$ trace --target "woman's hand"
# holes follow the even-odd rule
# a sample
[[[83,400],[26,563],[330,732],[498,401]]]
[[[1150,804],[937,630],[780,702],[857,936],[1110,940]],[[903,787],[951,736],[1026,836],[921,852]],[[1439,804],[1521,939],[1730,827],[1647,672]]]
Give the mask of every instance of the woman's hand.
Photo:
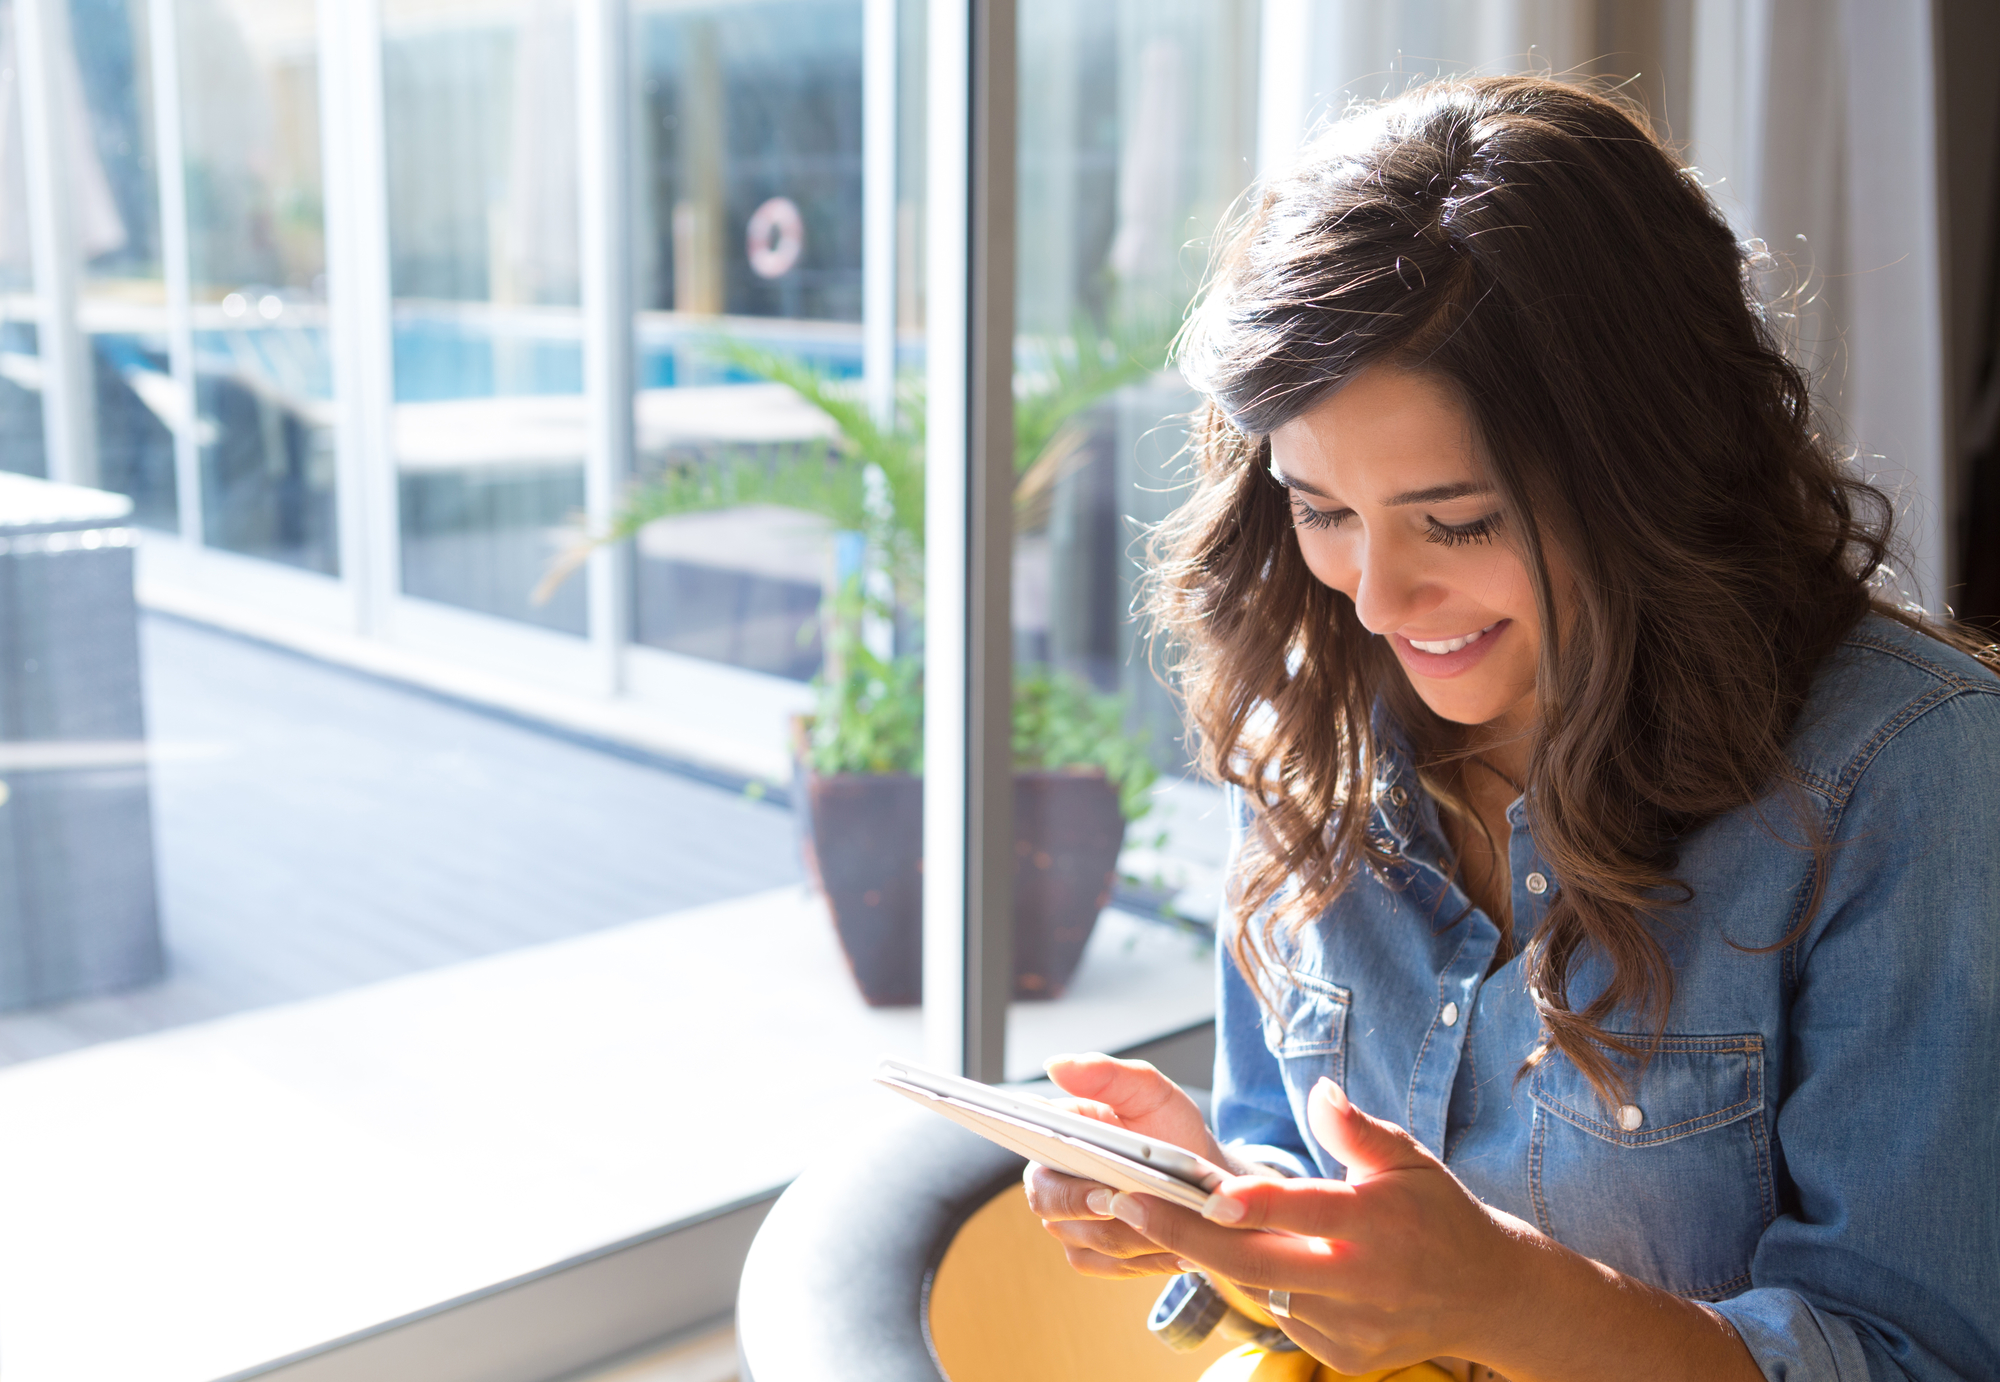
[[[1097,1055],[1056,1057],[1047,1064],[1050,1078],[1073,1098],[1055,1101],[1071,1111],[1181,1146],[1221,1166],[1229,1165],[1191,1097],[1149,1064]],[[1178,1274],[1177,1258],[1111,1215],[1112,1189],[1031,1163],[1024,1177],[1029,1205],[1064,1247],[1070,1264],[1083,1275],[1105,1277]]]
[[[1345,1182],[1238,1177],[1224,1183],[1199,1215],[1150,1196],[1117,1194],[1110,1208],[1136,1238],[1260,1299],[1271,1290],[1290,1292],[1284,1332],[1312,1355],[1343,1373],[1367,1373],[1440,1357],[1472,1359],[1520,1382],[1556,1382],[1624,1375],[1642,1358],[1659,1380],[1761,1382],[1762,1372],[1729,1322],[1710,1309],[1622,1275],[1541,1235],[1531,1225],[1483,1205],[1405,1130],[1355,1110],[1337,1084],[1321,1079],[1308,1100],[1308,1127],[1348,1172]]]
[[[1163,1251],[1241,1286],[1291,1292],[1285,1332],[1314,1356],[1343,1372],[1364,1373],[1444,1356],[1482,1358],[1496,1323],[1507,1319],[1523,1277],[1522,1240],[1541,1238],[1531,1227],[1485,1207],[1406,1131],[1355,1110],[1338,1086],[1322,1079],[1308,1101],[1308,1124],[1315,1136],[1347,1169],[1347,1181],[1233,1178],[1218,1190],[1200,1216],[1150,1196],[1117,1195],[1109,1206],[1123,1228],[1155,1256]]]

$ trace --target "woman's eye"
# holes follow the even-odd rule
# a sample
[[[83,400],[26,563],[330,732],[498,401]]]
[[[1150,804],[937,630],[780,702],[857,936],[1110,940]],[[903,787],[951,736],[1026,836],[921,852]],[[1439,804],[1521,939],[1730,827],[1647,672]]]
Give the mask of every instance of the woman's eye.
[[[1426,518],[1427,527],[1426,540],[1443,546],[1454,546],[1489,540],[1502,523],[1502,513],[1496,511],[1471,522],[1459,525],[1442,524],[1434,518]]]
[[[1296,525],[1302,528],[1318,530],[1334,528],[1350,516],[1351,510],[1346,509],[1330,511],[1317,509],[1294,496],[1291,501]]]

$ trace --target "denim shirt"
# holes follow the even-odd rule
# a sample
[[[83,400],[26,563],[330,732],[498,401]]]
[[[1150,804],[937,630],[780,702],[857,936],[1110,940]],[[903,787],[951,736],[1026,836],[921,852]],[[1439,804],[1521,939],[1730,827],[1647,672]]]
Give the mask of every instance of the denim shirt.
[[[1358,1108],[1407,1128],[1477,1196],[1595,1260],[1724,1313],[1772,1382],[2000,1378],[2000,681],[1972,659],[1877,615],[1866,618],[1821,671],[1788,749],[1806,800],[1834,843],[1811,924],[1794,942],[1764,954],[1806,914],[1815,874],[1793,803],[1776,796],[1718,819],[1682,839],[1675,875],[1694,890],[1657,931],[1677,968],[1666,1034],[1620,1108],[1607,1107],[1569,1059],[1556,1052],[1516,1079],[1541,1033],[1517,956],[1488,974],[1500,933],[1453,882],[1436,811],[1406,759],[1392,757],[1376,790],[1377,821],[1402,855],[1388,882],[1365,874],[1285,948],[1296,980],[1274,971],[1276,1014],[1266,1012],[1222,949],[1215,1120],[1223,1144],[1289,1174],[1340,1178],[1344,1171],[1305,1131],[1305,1097],[1322,1075],[1341,1082]],[[1508,812],[1515,935],[1530,936],[1560,889],[1517,800]],[[1588,952],[1572,965],[1571,1002],[1581,1009],[1609,972]],[[1651,1028],[1629,1013],[1605,1026],[1643,1035]],[[1239,846],[1248,816],[1239,796],[1234,810]]]

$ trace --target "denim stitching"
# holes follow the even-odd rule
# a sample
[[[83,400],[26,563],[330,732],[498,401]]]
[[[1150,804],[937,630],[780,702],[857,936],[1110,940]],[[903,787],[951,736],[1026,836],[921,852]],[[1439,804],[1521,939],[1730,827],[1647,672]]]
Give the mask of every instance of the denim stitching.
[[[1741,1119],[1759,1106],[1755,1100],[1746,1099],[1725,1109],[1640,1133],[1629,1133],[1612,1125],[1594,1119],[1537,1090],[1532,1094],[1537,1103],[1565,1121],[1606,1141],[1625,1147],[1646,1147],[1721,1127]]]
[[[1759,1116],[1749,1121],[1759,1183],[1762,1227],[1767,1229],[1776,1217],[1775,1191],[1764,1118],[1760,1109]],[[1760,1071],[1760,1091],[1762,1084]]]
[[[1739,1102],[1667,1125],[1629,1133],[1567,1104],[1546,1088],[1546,1066],[1539,1068],[1530,1088],[1531,1097],[1537,1105],[1574,1126],[1615,1145],[1634,1148],[1655,1145],[1727,1125],[1746,1116],[1754,1108],[1762,1108],[1762,1039],[1757,1036],[1729,1037],[1666,1037],[1659,1038],[1657,1052],[1711,1054],[1741,1052],[1752,1057],[1744,1071],[1744,1096]]]
[[[1711,1300],[1725,1298],[1747,1288],[1752,1285],[1752,1276],[1746,1272],[1720,1285],[1697,1288],[1673,1293],[1685,1299],[1698,1300]]]
[[[1405,1128],[1417,1137],[1414,1104],[1415,1093],[1422,1067],[1434,1035],[1438,1029],[1447,976],[1468,942],[1471,928],[1467,927],[1458,946],[1439,975],[1431,1022],[1416,1058],[1406,1093],[1406,1115]]]
[[[1829,841],[1836,838],[1847,807],[1851,805],[1854,789],[1873,761],[1894,737],[1929,711],[1954,699],[1963,692],[2000,693],[2000,687],[1962,680],[1940,668],[1935,670],[1940,679],[1951,682],[1912,700],[1876,730],[1856,751],[1841,774],[1840,785],[1827,826]],[[1801,934],[1787,949],[1787,962],[1795,978],[1797,971],[1796,957],[1807,938]],[[1901,656],[1897,649],[1883,647],[1881,651]]]
[[[1352,998],[1351,991],[1315,975],[1294,971],[1292,976],[1296,987],[1329,1000],[1333,1011],[1327,1039],[1319,1041],[1296,1041],[1289,1034],[1292,1026],[1311,1004],[1302,1001],[1287,1018],[1276,1055],[1281,1059],[1333,1053],[1344,1050],[1344,1026]]]
[[[1813,895],[1820,866],[1818,858],[1809,858],[1800,883],[1795,891],[1794,902],[1780,936],[1791,936],[1798,926]],[[1800,936],[1785,946],[1781,956],[1781,979],[1788,991],[1795,990],[1797,985],[1796,954]]]
[[[1842,806],[1850,799],[1855,785],[1887,743],[1922,715],[1939,705],[1955,698],[1957,694],[1952,688],[1939,687],[1911,700],[1886,721],[1858,748],[1841,775],[1839,797]]]
[[[1845,646],[1860,647],[1885,654],[1927,673],[1957,690],[2000,691],[2000,687],[1994,687],[1983,681],[1969,678],[1945,665],[1913,654],[1906,648],[1864,632],[1856,632],[1845,639]]]
[[[1970,678],[1946,666],[1911,653],[1908,649],[1859,631],[1845,640],[1843,645],[1886,655],[1928,675],[1937,684],[1914,698],[1890,720],[1881,725],[1856,754],[1843,773],[1840,785],[1832,788],[1816,775],[1800,770],[1798,775],[1842,803],[1869,757],[1912,720],[1935,706],[1963,694],[2000,695],[2000,687],[1989,680]]]
[[[1475,1046],[1471,1039],[1471,1028],[1476,1001],[1476,997],[1462,1018],[1466,1025],[1461,1058],[1470,1076],[1471,1110],[1466,1122],[1460,1129],[1456,1139],[1445,1146],[1443,1159],[1448,1163],[1454,1150],[1477,1124],[1480,1101],[1480,1087],[1476,1066]],[[1449,1118],[1449,1097],[1447,1103],[1447,1123]]]
[[[1543,1149],[1546,1135],[1547,1116],[1542,1107],[1537,1103],[1531,1116],[1531,1137],[1529,1157],[1530,1200],[1534,1210],[1538,1227],[1545,1236],[1556,1237],[1543,1193],[1542,1176]]]
[[[1415,1136],[1413,1125],[1415,1121],[1414,1112],[1414,1098],[1417,1079],[1437,1025],[1436,1011],[1434,1006],[1433,1017],[1416,1058],[1409,1084],[1406,1091],[1406,1115],[1405,1126]]]

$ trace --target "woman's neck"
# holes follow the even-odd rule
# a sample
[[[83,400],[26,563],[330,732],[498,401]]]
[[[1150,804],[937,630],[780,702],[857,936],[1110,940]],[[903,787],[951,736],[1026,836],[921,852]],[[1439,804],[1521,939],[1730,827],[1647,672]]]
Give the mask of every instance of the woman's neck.
[[[1525,713],[1512,713],[1482,725],[1469,727],[1465,745],[1492,773],[1514,786],[1516,796],[1527,781],[1531,757],[1531,746],[1534,718],[1531,706]]]

